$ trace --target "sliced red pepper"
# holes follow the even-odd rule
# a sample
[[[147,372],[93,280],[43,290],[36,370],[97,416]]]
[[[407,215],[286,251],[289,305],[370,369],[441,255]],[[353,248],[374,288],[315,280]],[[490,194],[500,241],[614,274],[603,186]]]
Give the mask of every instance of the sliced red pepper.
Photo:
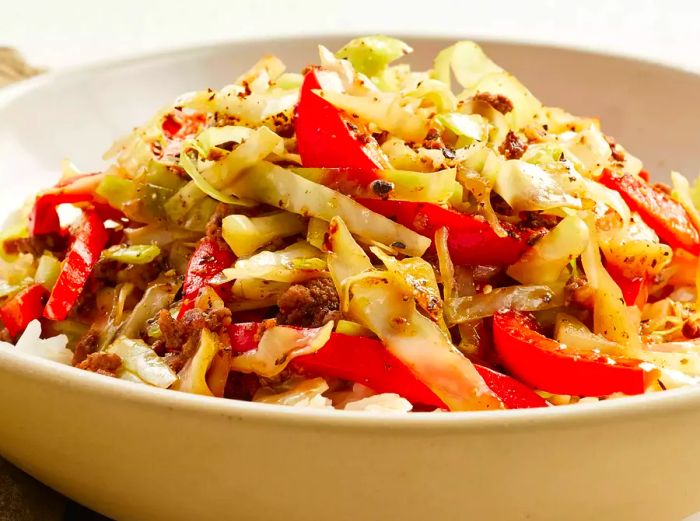
[[[547,337],[538,332],[536,322],[531,314],[512,311],[493,315],[494,345],[504,367],[517,379],[531,387],[553,393],[577,396],[605,396],[617,392],[631,395],[644,393],[648,385],[652,383],[656,376],[655,371],[647,371],[641,368],[642,361],[629,358],[571,351],[558,342]]]
[[[348,175],[353,175],[356,182],[366,185],[379,178],[376,170],[390,167],[389,161],[381,150],[377,142],[362,122],[343,111],[338,109],[312,91],[322,89],[323,72],[316,68],[307,73],[302,85],[294,122],[298,148],[303,166],[313,168],[348,168]]]
[[[441,408],[447,408],[443,402],[403,364],[376,339],[332,333],[329,341],[320,350],[315,353],[298,357],[290,362],[290,367],[305,374],[334,378],[340,378],[365,385],[377,392],[396,393],[413,403]],[[501,400],[508,409],[546,406],[546,402],[533,391],[512,378],[482,366],[475,364],[476,369],[488,385]],[[236,352],[245,352],[256,348],[262,331],[260,323],[232,324],[229,329],[231,338],[232,350]]]
[[[41,284],[34,284],[22,290],[13,297],[0,308],[0,319],[7,329],[11,336],[15,338],[24,331],[30,322],[41,317],[48,294],[48,290]]]
[[[320,376],[340,378],[365,385],[378,393],[397,393],[413,403],[448,409],[446,405],[404,365],[385,348],[381,342],[375,339],[332,333],[329,341],[316,353],[295,358],[290,364],[296,370]]]
[[[390,218],[424,236],[433,239],[437,230],[445,226],[448,231],[448,247],[453,263],[460,265],[508,265],[516,262],[529,247],[535,238],[542,234],[543,229],[527,229],[521,230],[507,223],[501,223],[508,234],[506,237],[499,237],[485,220],[477,216],[465,214],[430,203],[374,199],[359,199],[358,202],[375,212]]]
[[[185,312],[193,308],[201,289],[209,285],[209,281],[216,275],[233,264],[236,258],[224,241],[216,237],[204,237],[199,243],[189,262],[183,286],[183,301],[177,318],[182,318]]]
[[[599,180],[603,185],[616,191],[621,195],[631,210],[638,212],[641,217],[658,235],[660,239],[674,248],[682,248],[695,255],[700,255],[700,234],[693,224],[689,214],[681,204],[665,192],[657,189],[640,177],[627,174],[617,174],[605,168]]]
[[[484,380],[487,385],[498,397],[503,403],[507,409],[517,409],[528,408],[547,407],[548,403],[540,396],[529,387],[513,378],[496,371],[474,363],[474,367]]]
[[[649,282],[647,277],[640,276],[632,278],[626,277],[618,266],[610,263],[606,263],[606,269],[612,278],[622,291],[623,297],[627,306],[636,306],[642,309],[648,300],[649,292]]]
[[[100,206],[105,206],[98,196],[96,199],[95,190],[105,175],[101,173],[93,173],[80,175],[59,181],[56,186],[38,195],[29,216],[29,231],[32,236],[60,232],[60,225],[57,208],[61,204],[71,204],[85,202],[97,202]],[[108,217],[115,218],[114,209]]]
[[[99,214],[92,210],[86,210],[80,223],[74,227],[75,233],[72,245],[66,256],[62,269],[44,310],[44,317],[53,320],[64,320],[68,315],[78,299],[103,251],[108,239],[108,233]]]

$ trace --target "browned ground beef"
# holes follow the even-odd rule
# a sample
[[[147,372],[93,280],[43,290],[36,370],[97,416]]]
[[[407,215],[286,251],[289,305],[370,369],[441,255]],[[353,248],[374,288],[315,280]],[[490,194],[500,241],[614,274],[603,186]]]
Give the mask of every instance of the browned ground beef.
[[[116,376],[116,373],[121,366],[121,358],[117,355],[113,353],[101,352],[97,353],[88,354],[87,358],[77,365],[78,368],[94,372],[108,376]]]
[[[278,324],[293,325],[303,327],[319,327],[332,320],[337,320],[341,318],[339,307],[339,298],[333,283],[331,279],[324,278],[312,280],[303,284],[294,284],[278,298],[279,313],[277,317]]]
[[[86,360],[89,356],[97,351],[99,339],[99,333],[91,328],[78,342],[75,347],[72,361],[72,365],[77,366]]]
[[[527,144],[519,139],[515,132],[509,131],[502,145],[499,147],[499,151],[509,160],[514,159],[520,159],[528,148]]]
[[[158,315],[157,321],[163,337],[153,347],[155,351],[164,354],[166,361],[175,372],[179,371],[196,352],[200,337],[201,330],[205,328],[218,333],[222,332],[231,322],[231,311],[225,308],[211,311],[207,313],[197,309],[193,309],[186,312],[181,320],[174,319],[167,310],[161,310]]]
[[[484,102],[490,105],[495,109],[503,114],[505,114],[513,110],[513,103],[509,98],[501,94],[493,94],[486,92],[478,92],[473,99],[479,101]]]

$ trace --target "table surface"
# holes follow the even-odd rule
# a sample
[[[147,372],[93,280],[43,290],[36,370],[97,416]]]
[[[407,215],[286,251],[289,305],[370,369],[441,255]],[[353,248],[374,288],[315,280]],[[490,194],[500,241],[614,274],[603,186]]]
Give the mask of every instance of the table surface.
[[[32,65],[53,70],[137,54],[229,40],[336,32],[351,34],[441,34],[472,38],[517,40],[577,47],[638,57],[700,71],[700,34],[696,29],[700,16],[700,3],[683,0],[667,0],[662,3],[649,0],[558,2],[551,0],[501,0],[497,2],[478,2],[463,0],[404,0],[400,3],[380,0],[326,1],[310,0],[237,0],[225,2],[218,0],[121,0],[117,3],[104,4],[87,0],[64,0],[57,2],[42,0],[0,0],[0,45],[17,48]],[[0,458],[0,521],[99,521],[107,519],[64,499]]]

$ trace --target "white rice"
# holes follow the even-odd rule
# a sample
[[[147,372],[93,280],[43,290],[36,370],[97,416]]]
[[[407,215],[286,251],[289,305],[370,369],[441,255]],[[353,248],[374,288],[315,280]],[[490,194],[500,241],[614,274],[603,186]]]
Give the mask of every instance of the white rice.
[[[67,348],[68,338],[64,335],[60,335],[45,339],[40,339],[41,331],[41,326],[38,320],[33,320],[27,327],[14,346],[7,342],[0,342],[0,348],[6,349],[32,356],[36,356],[64,364],[70,365],[74,353]]]

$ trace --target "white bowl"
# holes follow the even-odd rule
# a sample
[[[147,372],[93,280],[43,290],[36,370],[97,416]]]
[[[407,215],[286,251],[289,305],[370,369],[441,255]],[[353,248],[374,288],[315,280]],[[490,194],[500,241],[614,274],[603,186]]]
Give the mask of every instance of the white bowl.
[[[129,520],[421,520],[677,520],[700,509],[700,388],[584,405],[546,409],[476,413],[434,413],[381,416],[364,413],[304,410],[202,397],[144,387],[0,350],[0,454],[61,493],[113,518]],[[146,57],[39,78],[0,92],[0,206],[4,211],[55,178],[59,161],[66,155],[83,168],[100,168],[100,155],[114,139],[181,92],[227,83],[264,53],[276,53],[295,71],[314,59],[318,42],[337,49],[346,38],[326,37],[237,43]],[[601,116],[604,129],[645,160],[648,169],[664,176],[671,167],[694,174],[700,162],[695,131],[700,115],[694,96],[700,89],[700,76],[648,63],[550,47],[487,42],[484,47],[495,60],[514,73],[548,104],[561,105],[575,113]],[[416,50],[410,62],[425,68],[436,52],[454,38],[408,38]]]

